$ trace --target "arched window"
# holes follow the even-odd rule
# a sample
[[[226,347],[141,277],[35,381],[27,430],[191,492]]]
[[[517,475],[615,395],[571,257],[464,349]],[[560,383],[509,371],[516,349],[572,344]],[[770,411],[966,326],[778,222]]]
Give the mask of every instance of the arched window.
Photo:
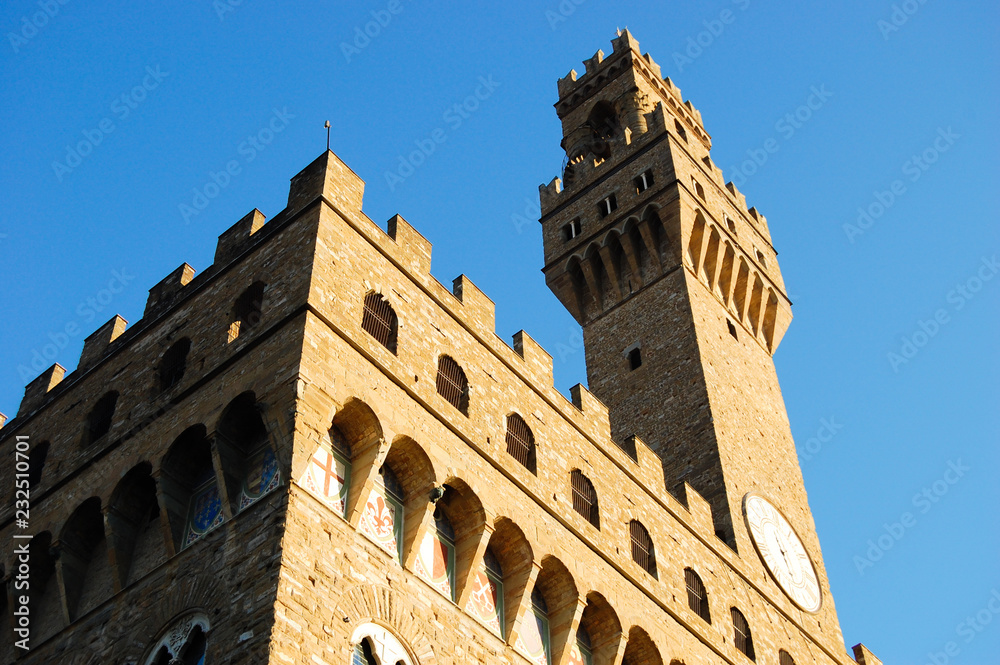
[[[596,492],[592,483],[579,469],[571,472],[571,485],[574,510],[582,516],[596,528],[600,528],[598,501]]]
[[[736,607],[730,608],[734,629],[734,641],[736,648],[751,660],[755,662],[755,655],[751,632],[745,617]]]
[[[467,378],[462,368],[455,360],[448,356],[442,356],[439,360],[436,382],[436,388],[438,393],[464,414],[468,416],[469,388]]]
[[[484,554],[482,565],[472,581],[472,590],[465,610],[480,620],[497,635],[503,639],[505,633],[504,596],[504,574],[499,560],[488,546]]]
[[[199,613],[189,615],[175,622],[160,638],[154,645],[145,661],[145,665],[205,665],[208,640],[209,622],[205,615]]]
[[[536,474],[536,452],[533,434],[524,419],[515,412],[507,416],[506,443],[508,454],[531,472]]]
[[[632,520],[629,526],[632,555],[633,560],[649,573],[655,577],[656,575],[656,566],[654,546],[651,538],[645,527],[638,520]]]
[[[434,511],[434,521],[419,550],[415,565],[415,572],[429,583],[442,594],[454,601],[456,589],[455,584],[455,533],[451,523],[439,505]]]
[[[689,568],[685,568],[684,572],[689,605],[690,609],[701,617],[706,622],[711,623],[709,607],[706,591],[701,579],[693,569]]]
[[[275,450],[268,436],[254,393],[249,391],[241,394],[230,402],[219,421],[216,438],[233,514],[242,511],[273,490],[281,484],[281,473]]]
[[[678,135],[685,141],[687,141],[687,134],[685,129],[681,123],[677,120],[675,120],[675,129]]]
[[[33,446],[29,453],[29,468],[28,473],[29,489],[32,489],[40,483],[45,462],[50,445],[49,441],[44,441]]]
[[[175,547],[179,550],[191,545],[223,522],[225,518],[210,447],[204,426],[196,425],[185,430],[173,443],[164,460],[162,480],[164,494],[167,498],[166,507]]]
[[[101,440],[110,430],[113,422],[113,418],[119,394],[112,390],[101,397],[89,413],[86,420],[83,442],[84,447]]]
[[[31,620],[30,635],[33,642],[38,642],[59,631],[64,623],[58,578],[55,568],[55,559],[53,555],[51,534],[46,531],[33,536],[29,543],[29,584],[31,592],[29,596],[29,608]]]
[[[589,634],[585,628],[581,625],[577,632],[576,639],[571,649],[568,665],[593,665],[593,659],[591,641]]]
[[[142,463],[130,470],[117,485],[110,500],[107,518],[111,533],[119,581],[123,587],[140,578],[160,564],[165,558],[164,544],[159,520],[160,514],[156,491],[156,483],[151,474],[151,464]]]
[[[75,620],[111,595],[113,586],[100,498],[92,497],[81,504],[74,512],[60,533],[60,557],[66,604],[71,620]]]
[[[529,660],[537,665],[546,665],[551,662],[550,631],[547,603],[536,583],[531,595],[531,616],[525,618],[521,632],[518,638],[517,646],[528,656]]]
[[[381,344],[394,354],[397,352],[397,336],[398,320],[395,312],[386,298],[381,294],[373,292],[365,296],[362,323],[362,328],[371,335]]]
[[[791,655],[786,651],[782,649],[783,650],[779,650],[779,665],[795,665],[795,662]]]
[[[236,300],[231,313],[228,337],[228,341],[232,342],[248,329],[259,323],[262,315],[262,307],[265,284],[261,282],[255,282],[244,291]]]
[[[176,342],[164,353],[159,366],[159,385],[160,391],[165,391],[179,383],[185,372],[187,356],[190,350],[191,342],[189,338],[182,338]]]
[[[362,533],[368,535],[377,545],[391,554],[402,564],[403,558],[403,540],[404,512],[403,507],[405,496],[403,488],[392,469],[383,464],[376,477],[376,486],[372,491],[365,506],[361,522]]]

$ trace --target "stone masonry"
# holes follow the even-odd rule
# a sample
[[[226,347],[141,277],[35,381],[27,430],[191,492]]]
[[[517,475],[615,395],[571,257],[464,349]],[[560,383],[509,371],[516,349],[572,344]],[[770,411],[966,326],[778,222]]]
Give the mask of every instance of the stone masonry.
[[[130,326],[117,316],[88,337],[78,365],[70,374],[57,364],[27,386],[17,416],[0,430],[0,448],[10,461],[20,440],[30,441],[30,461],[0,466],[2,542],[16,543],[15,488],[30,486],[30,573],[23,570],[13,544],[0,555],[4,586],[1,662],[160,665],[167,663],[455,665],[472,663],[633,665],[743,663],[751,660],[734,627],[733,607],[746,618],[757,663],[879,663],[861,644],[847,656],[771,356],[792,316],[765,220],[713,166],[700,116],[626,31],[606,60],[601,52],[558,84],[566,171],[540,192],[546,281],[583,327],[590,389],[576,385],[568,401],[553,385],[552,358],[522,330],[507,344],[494,333],[494,303],[463,274],[448,289],[430,275],[431,245],[399,215],[384,230],[362,213],[363,181],[329,150],[292,178],[287,207],[269,221],[255,209],[220,236],[214,263],[199,274],[185,263],[152,288],[142,320]],[[741,503],[748,491],[760,492],[779,507],[805,545],[819,579],[823,604],[815,614],[798,608],[769,574],[747,533]],[[443,515],[451,528],[446,591],[420,570]],[[503,569],[492,623],[473,611],[487,558]],[[394,550],[373,534],[371,504],[392,489],[400,495],[392,516]],[[588,478],[596,496],[594,519],[582,514],[570,475]],[[461,403],[442,390],[443,357],[462,367]],[[510,422],[527,424],[530,462],[512,455]],[[392,309],[380,317],[392,342],[377,338],[367,304],[374,295]],[[708,611],[696,611],[689,596],[686,568],[703,581]],[[642,524],[653,546],[655,566],[636,555],[634,524]],[[544,615],[548,655],[532,656],[530,634]],[[22,631],[21,597],[27,593],[31,627]],[[331,476],[335,452],[343,465]]]

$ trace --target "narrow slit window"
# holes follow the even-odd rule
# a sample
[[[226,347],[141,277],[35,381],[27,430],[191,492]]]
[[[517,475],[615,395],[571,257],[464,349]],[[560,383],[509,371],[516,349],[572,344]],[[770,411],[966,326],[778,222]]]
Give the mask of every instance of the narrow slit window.
[[[726,321],[729,334],[736,340],[738,341],[738,335],[737,330],[734,324],[731,320],[727,319]]]
[[[627,355],[629,364],[630,371],[633,371],[639,368],[642,364],[641,348],[637,347],[630,350]]]

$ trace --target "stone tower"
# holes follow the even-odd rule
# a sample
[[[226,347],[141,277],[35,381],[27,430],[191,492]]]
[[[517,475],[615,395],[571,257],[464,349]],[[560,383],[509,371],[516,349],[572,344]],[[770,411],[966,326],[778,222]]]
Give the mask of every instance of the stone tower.
[[[609,408],[613,439],[627,449],[636,435],[662,457],[667,488],[683,499],[685,481],[711,502],[718,535],[742,553],[750,545],[739,525],[742,498],[750,489],[765,492],[814,540],[812,522],[772,357],[792,316],[766,221],[722,175],[710,158],[711,141],[697,112],[647,54],[642,56],[634,39],[627,31],[615,40],[613,53],[606,59],[601,51],[588,61],[582,78],[573,72],[559,82],[558,114],[562,121],[566,164],[563,178],[541,189],[546,281],[583,328],[589,387]]]
[[[0,537],[13,545],[0,556],[0,663],[141,665],[657,665],[685,663],[879,665],[860,644],[851,660],[844,646],[794,455],[770,355],[790,318],[765,223],[712,168],[698,115],[625,33],[608,60],[591,59],[586,76],[561,80],[558,110],[565,123],[566,187],[558,180],[541,191],[548,282],[585,328],[591,391],[577,384],[568,399],[553,386],[552,357],[522,330],[508,344],[495,333],[494,303],[463,274],[446,287],[431,274],[432,245],[398,214],[381,227],[362,211],[364,180],[327,150],[291,179],[286,207],[269,219],[255,209],[220,234],[213,263],[199,273],[184,263],[151,288],[142,317],[130,326],[118,315],[87,337],[75,370],[54,365],[28,384],[16,417],[0,429],[1,478]]]

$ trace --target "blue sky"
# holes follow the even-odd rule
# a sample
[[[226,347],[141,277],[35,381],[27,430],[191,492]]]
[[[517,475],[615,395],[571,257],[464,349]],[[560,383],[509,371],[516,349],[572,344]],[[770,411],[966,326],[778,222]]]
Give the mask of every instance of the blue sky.
[[[0,103],[5,118],[0,166],[3,325],[0,329],[0,410],[13,417],[27,380],[55,360],[72,370],[86,335],[117,312],[133,323],[141,317],[148,288],[185,260],[199,270],[211,263],[217,235],[255,206],[271,217],[284,206],[288,180],[325,148],[324,120],[333,122],[332,147],[367,183],[365,211],[380,224],[398,211],[434,243],[433,272],[444,284],[464,272],[497,303],[497,331],[504,339],[523,327],[555,356],[556,385],[562,390],[586,378],[576,325],[543,284],[540,229],[517,218],[537,216],[537,186],[558,174],[562,159],[555,81],[609,43],[617,27],[628,27],[703,115],[716,162],[768,219],[796,317],[775,357],[846,642],[866,642],[886,663],[930,663],[932,653],[955,663],[995,663],[1000,623],[988,603],[1000,590],[998,407],[998,189],[987,184],[997,174],[998,10],[995,3],[928,0],[769,4],[753,0],[671,3],[571,0],[534,3],[295,3],[294,9],[265,2],[102,3],[50,0],[48,17],[36,2],[13,0],[0,8]],[[385,175],[438,128],[446,139],[405,179],[390,182]],[[492,92],[466,118],[447,113],[486,79]],[[811,114],[799,110],[816,89],[826,98]],[[356,33],[378,17],[383,23],[366,42]],[[96,144],[86,155],[69,154],[82,141]],[[228,180],[217,174],[237,162]]]

